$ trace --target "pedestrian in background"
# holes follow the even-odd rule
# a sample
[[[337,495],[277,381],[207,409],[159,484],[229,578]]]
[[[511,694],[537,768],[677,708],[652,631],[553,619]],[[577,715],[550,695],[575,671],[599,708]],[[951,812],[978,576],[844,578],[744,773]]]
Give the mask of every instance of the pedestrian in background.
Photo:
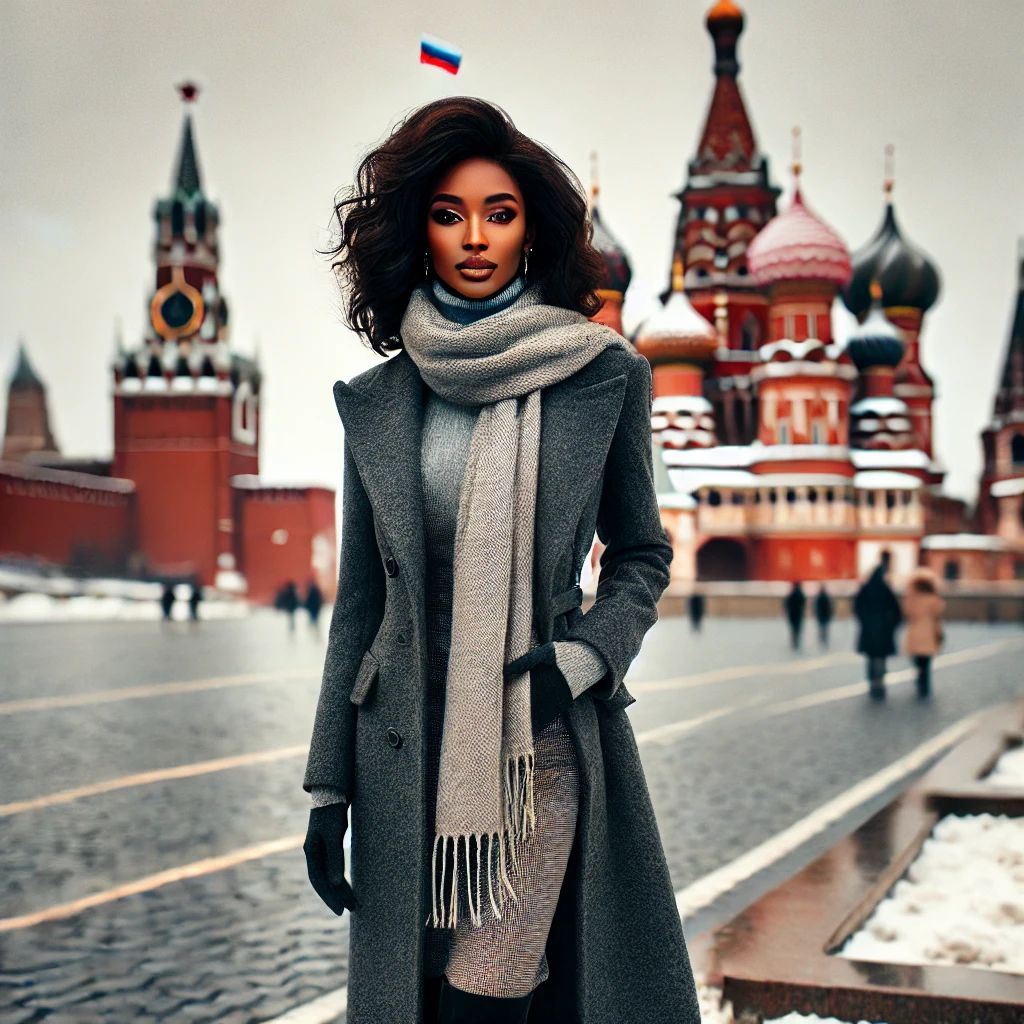
[[[702,622],[706,609],[706,604],[704,595],[699,591],[695,589],[690,595],[688,605],[688,609],[691,626],[693,632],[700,632]]]
[[[916,687],[919,698],[929,697],[931,690],[931,660],[943,643],[944,637],[942,621],[945,605],[944,599],[939,595],[937,577],[933,571],[921,566],[911,575],[903,601],[903,612],[907,627],[904,639],[904,652],[912,658],[917,669]]]
[[[175,600],[174,586],[169,583],[164,583],[160,601],[164,621],[170,621],[172,618],[172,611]]]
[[[293,580],[289,580],[280,588],[275,601],[275,607],[285,612],[288,617],[290,633],[294,631],[295,626],[294,615],[300,603],[296,585]]]
[[[303,603],[310,619],[310,623],[314,631],[318,631],[319,617],[323,603],[323,595],[321,590],[314,579],[310,579],[307,585],[307,592]]]
[[[896,653],[895,632],[903,620],[899,602],[886,579],[890,563],[889,553],[885,550],[878,565],[858,591],[855,597],[853,610],[859,625],[857,651],[865,655],[867,662],[867,677],[869,684],[869,695],[876,700],[884,699],[886,693],[885,686],[886,659]]]
[[[829,629],[834,613],[834,603],[826,588],[824,583],[822,583],[815,598],[814,611],[819,630],[819,641],[822,648],[827,648],[829,641]]]
[[[198,621],[199,617],[198,612],[198,607],[202,599],[202,588],[198,578],[193,576],[191,584],[189,599],[190,616],[193,621]]]
[[[799,581],[795,581],[789,593],[784,600],[784,612],[789,624],[791,636],[791,645],[794,650],[799,650],[806,607],[806,596]]]

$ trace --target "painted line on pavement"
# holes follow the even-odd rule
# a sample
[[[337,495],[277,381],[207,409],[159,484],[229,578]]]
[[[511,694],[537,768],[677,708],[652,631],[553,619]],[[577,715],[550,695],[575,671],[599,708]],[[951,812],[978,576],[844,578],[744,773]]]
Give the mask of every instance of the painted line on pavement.
[[[0,932],[17,930],[72,917],[88,909],[184,880],[223,871],[243,863],[302,847],[305,835],[293,835],[256,844],[222,855],[207,858],[150,875],[92,895],[23,915],[0,919]]]
[[[651,693],[687,689],[752,677],[803,674],[831,666],[857,662],[860,656],[848,652],[775,663],[732,666],[707,671],[691,675],[658,680],[627,682],[629,691],[634,694]]]
[[[151,698],[225,688],[279,682],[287,680],[320,678],[320,671],[291,669],[273,672],[253,673],[112,689],[72,695],[42,697],[0,702],[0,716],[36,711],[64,709],[127,700]]]
[[[37,797],[0,805],[0,818],[73,802],[81,799],[129,788],[171,780],[180,780],[237,768],[270,763],[306,755],[308,751],[308,744],[287,747],[191,763],[124,776]]]
[[[867,681],[860,681],[856,683],[833,688],[774,704],[764,710],[758,717],[767,718],[840,700],[867,695]],[[982,660],[991,656],[1022,645],[1019,640],[1007,640],[968,648],[938,656],[933,659],[932,670],[936,671],[977,660]],[[886,687],[909,683],[917,678],[917,669],[912,667],[886,673]]]

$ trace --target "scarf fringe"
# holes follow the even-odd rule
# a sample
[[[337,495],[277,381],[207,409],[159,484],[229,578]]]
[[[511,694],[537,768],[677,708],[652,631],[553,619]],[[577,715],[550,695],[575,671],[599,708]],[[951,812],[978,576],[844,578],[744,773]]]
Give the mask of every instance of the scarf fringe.
[[[431,911],[426,923],[434,927],[453,928],[457,927],[460,902],[460,858],[464,865],[465,893],[472,927],[480,927],[482,923],[482,870],[486,875],[486,895],[495,918],[500,921],[505,908],[506,891],[515,904],[519,901],[509,876],[509,866],[516,872],[523,844],[536,829],[534,798],[535,757],[532,751],[508,758],[504,776],[505,824],[500,832],[435,835],[431,861]],[[475,844],[475,875],[472,869],[471,839]],[[440,850],[440,873],[437,867]]]

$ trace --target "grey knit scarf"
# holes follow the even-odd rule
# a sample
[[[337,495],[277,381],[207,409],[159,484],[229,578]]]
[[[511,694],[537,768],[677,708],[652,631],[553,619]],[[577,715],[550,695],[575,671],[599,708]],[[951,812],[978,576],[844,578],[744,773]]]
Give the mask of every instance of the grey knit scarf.
[[[450,402],[481,407],[472,436],[459,498],[455,535],[453,609],[432,860],[432,911],[427,923],[439,928],[457,926],[461,877],[472,924],[480,926],[483,887],[496,918],[501,919],[506,891],[518,902],[505,865],[517,865],[523,842],[536,828],[533,795],[534,758],[528,672],[505,683],[503,665],[527,652],[532,644],[534,526],[541,427],[541,389],[572,375],[609,346],[629,347],[617,332],[574,311],[542,302],[540,286],[534,283],[500,311],[465,325],[449,320],[430,299],[425,285],[414,289],[400,326],[401,341],[430,389]]]

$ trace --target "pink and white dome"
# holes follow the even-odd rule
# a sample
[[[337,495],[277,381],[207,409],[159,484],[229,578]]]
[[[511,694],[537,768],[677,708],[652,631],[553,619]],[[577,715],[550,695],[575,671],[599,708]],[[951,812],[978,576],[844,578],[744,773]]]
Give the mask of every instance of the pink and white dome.
[[[789,209],[772,219],[750,244],[747,251],[748,268],[755,283],[764,286],[784,281],[823,281],[843,288],[851,278],[852,266],[849,251],[839,234],[805,205],[798,187]]]

